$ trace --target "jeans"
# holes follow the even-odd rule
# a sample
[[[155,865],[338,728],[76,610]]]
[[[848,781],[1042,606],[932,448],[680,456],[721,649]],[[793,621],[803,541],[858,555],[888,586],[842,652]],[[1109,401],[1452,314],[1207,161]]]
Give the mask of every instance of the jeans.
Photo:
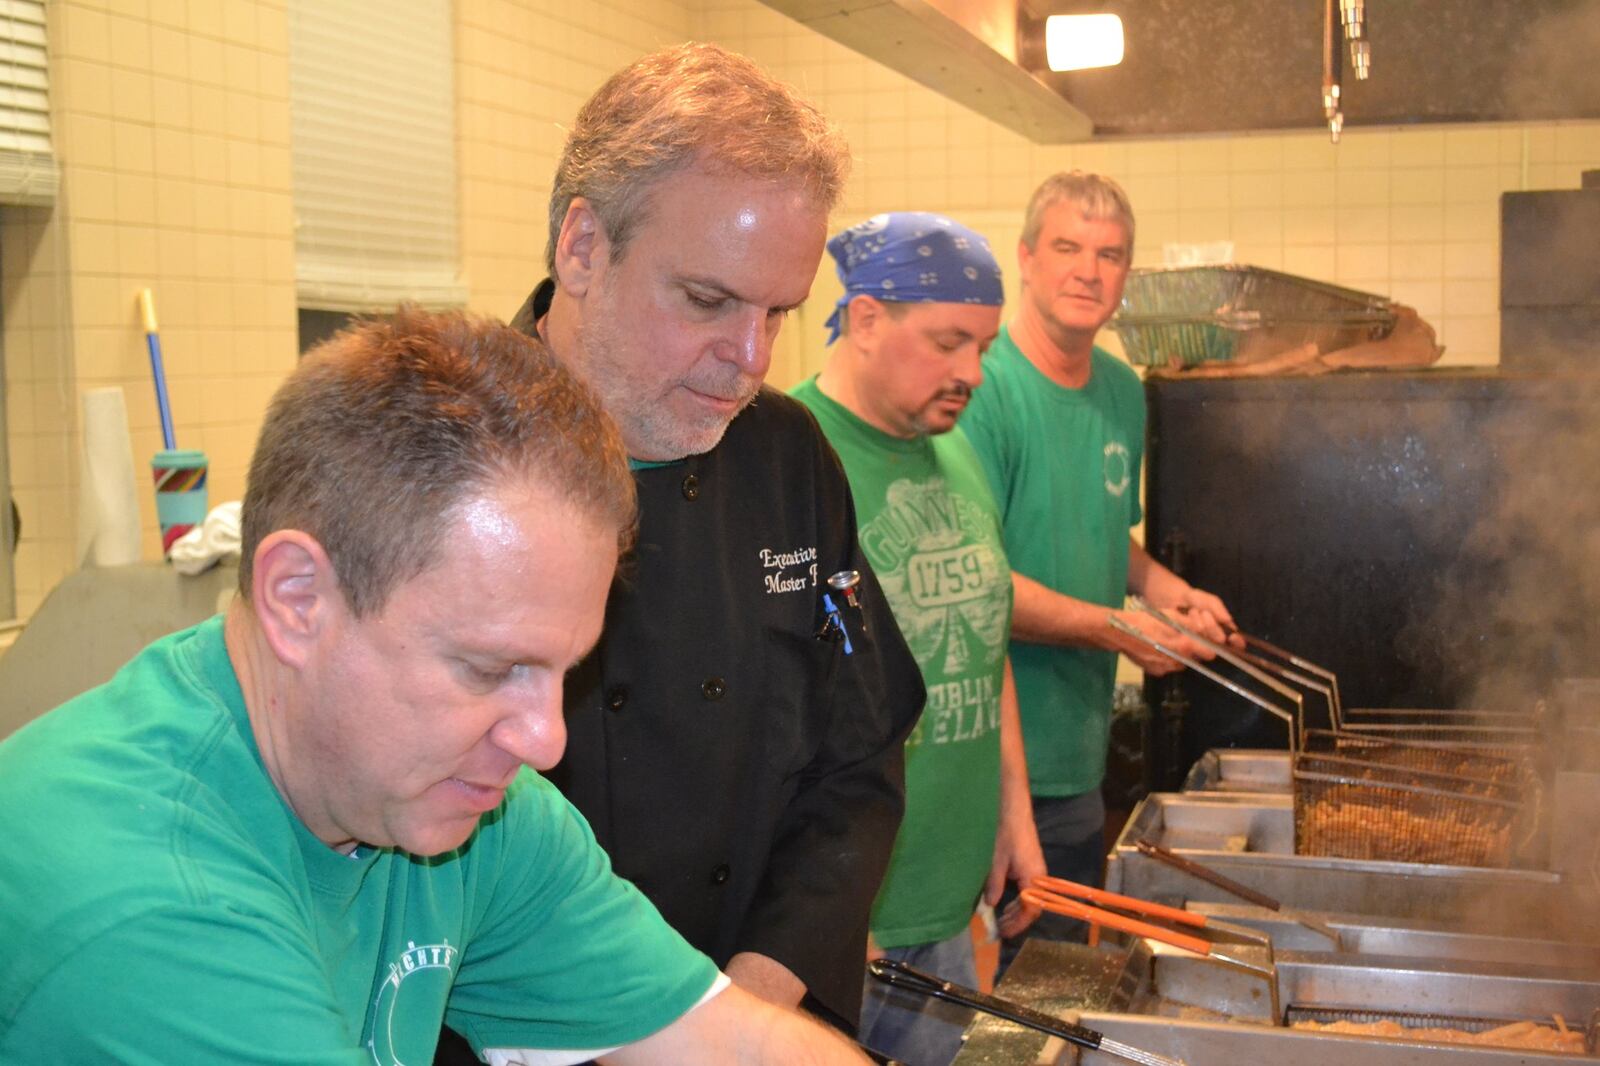
[[[963,1033],[974,1011],[927,996],[892,988],[869,975],[865,986],[859,1040],[863,1044],[908,1066],[949,1066],[961,1047]],[[958,934],[940,942],[888,949],[884,955],[958,985],[976,989],[978,981],[971,931],[964,927]]]
[[[1073,796],[1032,798],[1034,817],[1048,872],[1051,876],[1095,887],[1103,887],[1106,847],[1104,839],[1105,810],[1100,791],[1096,789]],[[1003,939],[1000,954],[1000,973],[1004,973],[1028,937],[1081,943],[1086,941],[1088,926],[1078,920],[1047,913],[1041,915],[1021,937]],[[1016,893],[1010,886],[996,910],[1000,912]]]

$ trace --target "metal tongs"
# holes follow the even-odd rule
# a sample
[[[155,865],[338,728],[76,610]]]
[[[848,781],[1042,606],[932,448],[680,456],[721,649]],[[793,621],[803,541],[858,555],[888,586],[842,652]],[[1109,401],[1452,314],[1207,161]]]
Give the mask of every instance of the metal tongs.
[[[1170,614],[1153,607],[1139,597],[1130,597],[1128,605],[1153,617],[1264,686],[1286,706],[1248,688],[1112,615],[1108,623],[1120,632],[1148,646],[1283,720],[1287,726],[1290,751],[1298,751],[1304,726],[1305,695],[1293,685],[1316,692],[1326,701],[1334,728],[1339,728],[1341,713],[1336,677],[1326,670],[1266,642],[1232,628],[1228,635],[1241,641],[1249,651],[1214,642]]]
[[[1141,919],[1152,919],[1194,930],[1209,930],[1213,923],[1208,916],[1052,877],[1034,877],[1019,894],[1022,901],[1047,911],[1084,921],[1093,926],[1103,926],[1185,950],[1263,980],[1269,989],[1273,1016],[1280,1017],[1276,971],[1271,959],[1271,940],[1265,934],[1231,926],[1222,931],[1228,936],[1258,946],[1264,953],[1268,962],[1261,964],[1219,951],[1215,942],[1200,936],[1155,925]]]
[[[1337,951],[1343,947],[1338,931],[1331,927],[1292,911],[1284,912],[1280,900],[1242,884],[1204,865],[1177,854],[1147,839],[1138,839],[1134,845],[1141,854],[1202,880],[1249,903],[1281,914],[1305,928],[1329,940]]]
[[[1082,1048],[1096,1050],[1146,1066],[1187,1066],[1183,1061],[1131,1047],[1077,1023],[1077,1012],[1071,1012],[1069,1018],[1058,1017],[997,997],[951,983],[916,969],[900,961],[885,958],[871,961],[868,968],[873,977],[894,987],[926,995],[990,1014],[1061,1039]]]

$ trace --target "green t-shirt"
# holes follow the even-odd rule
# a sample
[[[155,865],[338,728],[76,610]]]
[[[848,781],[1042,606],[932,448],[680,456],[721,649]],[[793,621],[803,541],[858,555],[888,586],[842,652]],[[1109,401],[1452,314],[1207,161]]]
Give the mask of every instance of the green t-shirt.
[[[0,745],[0,944],[0,1062],[331,1064],[430,1062],[443,1021],[486,1048],[603,1049],[641,1039],[685,1013],[713,984],[716,968],[671,930],[636,889],[615,877],[585,824],[551,786],[526,770],[463,849],[426,860],[379,848],[341,855],[314,838],[283,801],[263,769],[223,640],[220,617],[152,644],[106,684],[30,724]]]
[[[1112,355],[1095,347],[1089,381],[1077,390],[1058,385],[1034,367],[1016,346],[1007,327],[983,359],[984,383],[977,389],[961,423],[986,470],[1001,510],[1006,550],[1015,571],[1069,596],[1109,607],[1121,607],[1127,594],[1129,529],[1140,521],[1140,478],[1145,422],[1143,391],[1136,373]],[[1011,648],[1033,794],[1041,796],[1073,796],[1099,787],[1104,774],[1117,657],[1111,652],[1014,641]]]
[[[992,862],[999,798],[999,705],[1013,594],[994,501],[972,448],[959,429],[933,437],[905,441],[879,431],[822,393],[813,378],[792,389],[792,395],[811,410],[842,460],[854,500],[861,544],[925,679],[929,701],[906,746],[907,808],[870,921],[874,938],[885,948],[933,943],[965,929]]]

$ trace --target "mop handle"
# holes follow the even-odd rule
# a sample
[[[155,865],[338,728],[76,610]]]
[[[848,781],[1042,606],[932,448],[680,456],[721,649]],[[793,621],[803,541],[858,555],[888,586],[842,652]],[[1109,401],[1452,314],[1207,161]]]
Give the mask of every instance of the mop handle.
[[[165,449],[174,450],[176,446],[159,338],[157,321],[151,289],[145,287],[140,294],[140,306],[149,354]]]

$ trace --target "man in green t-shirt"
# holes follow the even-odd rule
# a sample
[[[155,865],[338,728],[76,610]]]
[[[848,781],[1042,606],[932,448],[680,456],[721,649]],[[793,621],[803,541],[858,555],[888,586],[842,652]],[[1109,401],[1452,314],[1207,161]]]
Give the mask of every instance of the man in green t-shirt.
[[[271,1066],[429,1062],[445,1019],[490,1063],[864,1063],[836,1033],[732,986],[612,870],[582,818],[538,774],[562,755],[562,677],[596,642],[619,552],[633,534],[636,499],[621,437],[591,392],[534,340],[489,320],[403,310],[391,321],[362,323],[307,356],[273,399],[251,467],[244,506],[239,596],[224,615],[150,645],[108,683],[39,718],[0,745],[0,942],[0,1063],[221,1063]]]
[[[943,216],[909,211],[873,217],[827,242],[845,289],[829,325],[838,344],[821,373],[791,393],[812,411],[842,461],[854,499],[861,544],[923,674],[929,697],[920,722],[906,742],[906,812],[871,917],[872,955],[885,954],[970,988],[978,982],[969,922],[980,895],[993,904],[1004,886],[1045,872],[1032,820],[1020,724],[1005,650],[1010,629],[1011,586],[996,506],[977,458],[955,422],[982,378],[979,360],[998,330],[1003,293],[999,268],[983,237]],[[968,1013],[935,1000],[913,1001],[870,982],[863,999],[861,1039],[877,1051],[919,1066],[944,1066],[956,1055]],[[1015,905],[1001,920],[1006,933],[1020,934],[1031,916]]]
[[[1117,654],[1126,654],[1149,674],[1168,674],[1178,664],[1107,624],[1111,615],[1195,659],[1211,658],[1206,650],[1142,612],[1123,610],[1129,591],[1164,609],[1186,612],[1190,626],[1219,642],[1232,618],[1218,597],[1192,587],[1154,560],[1129,534],[1141,518],[1140,479],[1145,416],[1142,388],[1132,369],[1093,343],[1118,306],[1132,256],[1135,220],[1125,192],[1111,179],[1075,171],[1047,178],[1031,197],[1018,250],[1023,295],[1016,315],[984,360],[987,383],[977,394],[963,423],[999,502],[1016,595],[1011,655],[1015,670],[1038,831],[1052,875],[1095,885],[1103,879],[1105,813],[1099,793],[1105,766]],[[1034,935],[1075,936],[1066,920],[1046,916]]]

